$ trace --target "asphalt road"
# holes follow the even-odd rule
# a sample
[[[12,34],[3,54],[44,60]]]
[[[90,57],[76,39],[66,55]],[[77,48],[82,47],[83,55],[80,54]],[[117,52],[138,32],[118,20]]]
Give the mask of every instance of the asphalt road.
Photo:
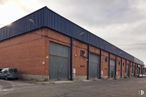
[[[116,80],[103,80],[91,81],[87,81],[61,82],[56,83],[44,82],[36,82],[18,81],[10,81],[0,80],[0,97],[146,97],[146,78],[140,78],[136,79],[132,79]],[[145,92],[144,96],[143,94],[142,96],[144,90]]]

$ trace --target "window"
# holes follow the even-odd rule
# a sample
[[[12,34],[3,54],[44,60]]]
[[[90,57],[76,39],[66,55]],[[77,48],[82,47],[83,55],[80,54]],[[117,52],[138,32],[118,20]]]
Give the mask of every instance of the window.
[[[106,58],[105,56],[105,62],[109,61],[108,60],[107,56]]]
[[[86,54],[85,50],[80,50],[80,55],[81,57],[85,57],[86,58],[87,57]]]
[[[119,60],[119,64],[120,66],[120,62]]]

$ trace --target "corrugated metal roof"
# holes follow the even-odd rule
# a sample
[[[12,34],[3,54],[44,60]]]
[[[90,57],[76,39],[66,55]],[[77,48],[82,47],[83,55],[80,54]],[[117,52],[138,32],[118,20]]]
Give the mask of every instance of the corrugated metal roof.
[[[139,63],[139,64],[143,63],[141,60],[137,59],[139,61],[135,61],[136,59],[135,57],[122,50],[106,41],[97,36],[82,28],[76,24],[63,17],[56,13],[46,7],[43,7],[43,8],[36,11],[14,22],[13,22],[11,26],[7,26],[0,29],[0,41],[2,41],[6,39],[12,38],[12,37],[20,35],[24,33],[30,32],[30,31],[44,27],[47,27],[54,30],[71,37],[73,38],[89,44],[102,49],[109,52],[124,58],[129,60],[133,62]]]

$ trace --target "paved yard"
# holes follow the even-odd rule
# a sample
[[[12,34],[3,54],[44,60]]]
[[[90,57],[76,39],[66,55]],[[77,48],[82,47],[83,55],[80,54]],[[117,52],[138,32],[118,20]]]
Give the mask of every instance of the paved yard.
[[[0,80],[0,97],[146,97],[146,82],[146,78],[141,78],[136,79],[132,79],[116,80],[106,80],[88,81],[83,81],[64,83],[51,83],[47,82],[43,83],[39,82],[40,83],[32,82],[14,81],[8,81]],[[140,90],[141,90],[145,91],[145,93],[144,95],[140,95]]]

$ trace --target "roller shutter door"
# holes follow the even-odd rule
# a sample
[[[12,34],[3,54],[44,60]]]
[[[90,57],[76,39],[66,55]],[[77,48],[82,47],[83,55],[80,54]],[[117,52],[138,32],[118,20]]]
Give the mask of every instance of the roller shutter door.
[[[126,67],[126,77],[129,77],[130,75],[130,71],[129,64],[127,64]]]
[[[135,74],[133,73],[135,73],[134,70],[134,64],[132,64],[132,76],[133,78]]]
[[[49,76],[50,80],[66,80],[70,79],[70,48],[66,46],[54,43],[50,43],[49,52],[50,52],[49,61],[50,65],[49,63]]]
[[[111,78],[115,78],[116,76],[116,75],[115,63],[117,63],[115,61],[110,59],[110,73],[109,71],[110,75],[109,73],[110,77]]]
[[[95,54],[90,53],[89,56],[89,79],[94,79],[99,77],[99,56]]]

